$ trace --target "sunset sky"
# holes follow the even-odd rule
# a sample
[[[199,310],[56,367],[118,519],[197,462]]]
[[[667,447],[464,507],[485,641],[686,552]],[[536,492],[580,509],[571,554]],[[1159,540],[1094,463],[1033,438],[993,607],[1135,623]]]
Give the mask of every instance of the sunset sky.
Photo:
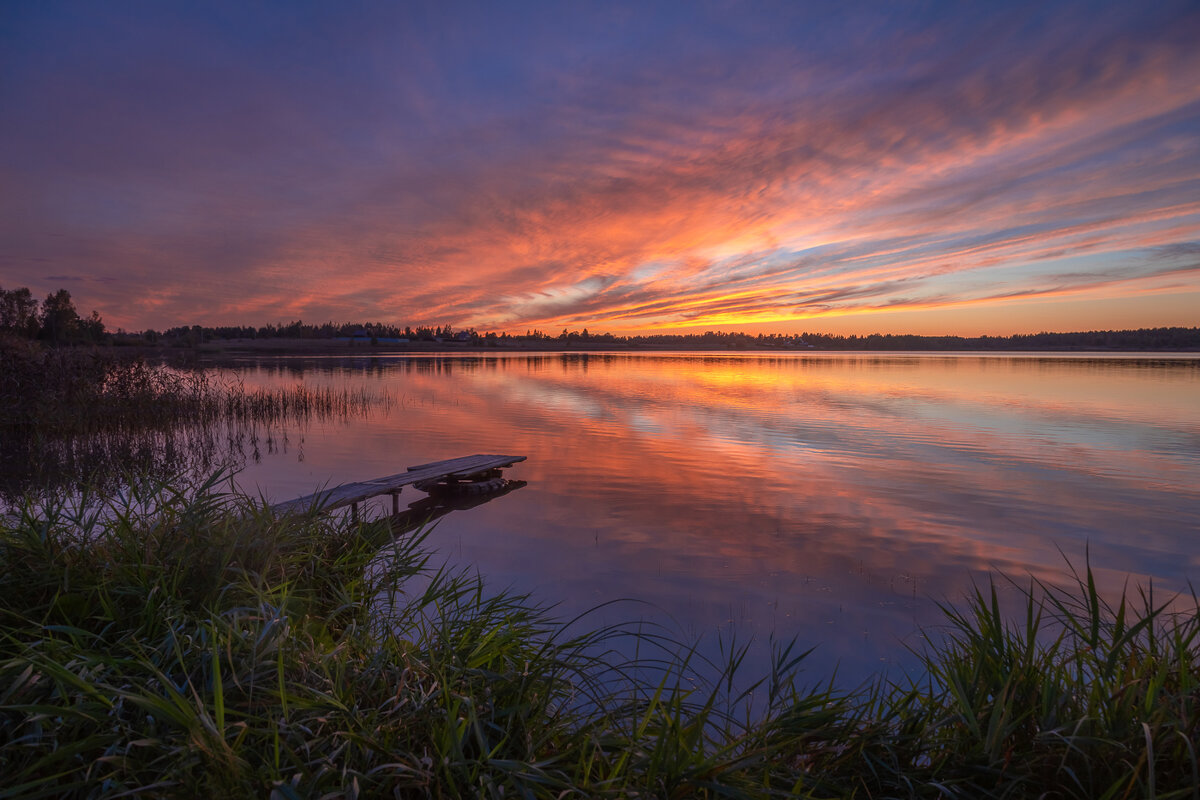
[[[0,286],[70,290],[83,314],[98,309],[109,328],[374,320],[504,330],[679,331],[725,330],[993,334],[1200,324],[1200,2],[1019,3],[379,2],[94,2],[5,3],[0,25]]]

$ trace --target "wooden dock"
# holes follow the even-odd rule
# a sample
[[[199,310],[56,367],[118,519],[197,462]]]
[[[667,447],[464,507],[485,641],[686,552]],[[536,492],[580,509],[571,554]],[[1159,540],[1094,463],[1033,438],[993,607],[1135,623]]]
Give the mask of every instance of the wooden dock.
[[[357,504],[373,497],[385,494],[392,495],[393,514],[399,513],[399,496],[403,487],[412,485],[422,488],[438,483],[468,481],[525,460],[526,456],[476,454],[468,456],[409,467],[405,472],[362,482],[346,484],[271,506],[275,513],[292,513],[316,509],[327,511],[351,505],[352,513],[357,518]]]

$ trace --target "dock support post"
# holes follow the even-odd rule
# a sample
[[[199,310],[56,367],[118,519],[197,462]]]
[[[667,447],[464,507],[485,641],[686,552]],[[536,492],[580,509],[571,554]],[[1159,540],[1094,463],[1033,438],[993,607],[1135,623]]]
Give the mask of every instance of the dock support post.
[[[358,503],[351,503],[351,520],[352,524],[358,524]]]
[[[392,513],[394,517],[399,514],[399,503],[400,489],[395,491],[390,492],[392,499]]]

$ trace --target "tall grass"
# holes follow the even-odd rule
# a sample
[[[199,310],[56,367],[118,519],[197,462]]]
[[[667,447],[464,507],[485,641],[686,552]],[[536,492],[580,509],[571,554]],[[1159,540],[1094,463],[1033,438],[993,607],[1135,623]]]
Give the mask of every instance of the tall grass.
[[[113,487],[128,472],[174,474],[186,469],[202,476],[221,466],[235,466],[287,442],[289,426],[294,431],[315,420],[356,418],[389,405],[389,396],[364,390],[296,385],[272,388],[248,388],[240,380],[212,370],[154,364],[96,349],[55,349],[0,336],[0,497],[11,501],[28,491],[52,489],[83,483],[105,483]]]
[[[13,339],[0,340],[0,430],[34,430],[43,435],[65,435],[232,420],[262,424],[320,416],[348,416],[362,413],[386,400],[369,392],[300,385],[272,389],[248,388],[239,380],[224,378],[212,370],[155,365],[138,358],[119,357],[98,349],[52,349]]]
[[[1016,616],[983,587],[961,609],[947,608],[949,635],[924,654],[927,676],[904,686],[878,682],[854,692],[799,687],[793,674],[804,653],[781,646],[774,671],[756,681],[735,680],[745,650],[733,648],[720,678],[705,683],[688,647],[642,633],[642,656],[622,658],[621,627],[568,636],[579,625],[557,620],[526,596],[490,593],[478,577],[432,569],[420,537],[394,538],[387,520],[357,523],[318,513],[278,516],[247,498],[221,492],[216,478],[183,491],[169,481],[137,483],[117,497],[30,504],[0,525],[0,797],[1019,797],[1196,797],[1197,704],[1200,700],[1199,610],[1173,615],[1148,592],[1106,606],[1087,571],[1070,593],[1032,583]]]
[[[1168,612],[1175,598],[1156,599],[1151,589],[1124,592],[1113,606],[1101,597],[1089,567],[1068,591],[1035,583],[1023,591],[1024,603],[1016,622],[1008,621],[994,586],[976,590],[963,610],[944,608],[951,629],[946,641],[923,657],[932,689],[901,706],[921,735],[920,765],[962,796],[1042,797],[1048,789],[1057,797],[1200,797],[1197,743],[1200,739],[1200,605],[1193,594],[1182,611]]]

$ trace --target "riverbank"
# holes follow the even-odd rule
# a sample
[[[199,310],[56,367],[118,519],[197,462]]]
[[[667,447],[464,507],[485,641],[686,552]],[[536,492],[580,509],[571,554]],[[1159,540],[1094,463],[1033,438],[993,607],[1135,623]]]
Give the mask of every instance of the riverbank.
[[[637,635],[617,627],[569,636],[561,622],[523,596],[490,592],[481,579],[433,570],[419,537],[395,540],[386,522],[306,515],[277,516],[252,499],[222,493],[219,475],[200,487],[145,480],[104,503],[30,505],[0,527],[0,765],[10,796],[108,796],[149,791],[166,796],[288,797],[345,796],[715,797],[719,796],[1188,797],[1198,783],[1195,744],[1200,733],[1200,609],[1169,617],[1154,595],[1133,593],[1111,608],[1100,599],[1087,569],[1069,594],[1031,584],[1019,609],[1003,608],[986,586],[947,615],[948,634],[923,655],[927,676],[909,685],[874,682],[850,693],[800,686],[793,675],[803,656],[785,647],[773,672],[758,681],[735,681],[737,653],[714,680],[690,662],[687,645],[643,634],[643,660],[610,662],[617,637]]]

